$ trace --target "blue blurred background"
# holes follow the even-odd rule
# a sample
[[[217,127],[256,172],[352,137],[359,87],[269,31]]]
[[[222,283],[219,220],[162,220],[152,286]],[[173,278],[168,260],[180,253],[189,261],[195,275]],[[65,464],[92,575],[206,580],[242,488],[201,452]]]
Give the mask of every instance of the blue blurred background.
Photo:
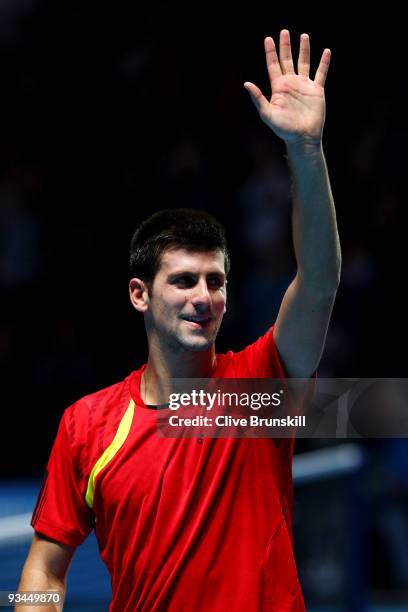
[[[401,17],[393,10],[356,15],[352,5],[322,9],[318,5],[280,8],[271,3],[233,5],[154,2],[137,5],[132,1],[96,5],[88,1],[2,0],[0,7],[1,136],[0,141],[0,288],[1,294],[0,347],[2,410],[0,541],[0,590],[15,588],[30,538],[27,524],[61,414],[77,398],[125,377],[146,359],[144,324],[131,308],[127,291],[127,251],[132,233],[142,219],[161,208],[184,206],[209,210],[226,225],[232,256],[228,311],[219,338],[218,351],[237,350],[254,340],[274,321],[283,293],[296,270],[290,236],[290,179],[281,141],[261,122],[242,84],[250,79],[269,94],[262,39],[288,27],[296,56],[301,32],[311,34],[312,76],[325,46],[332,49],[332,61],[326,85],[327,111],[324,144],[337,210],[343,254],[342,279],[319,372],[320,377],[407,377],[404,266],[406,239],[407,86]],[[299,440],[297,445],[295,527],[296,554],[308,609],[383,610],[408,609],[408,448],[405,440],[378,439],[344,447],[344,440]],[[110,589],[92,539],[81,548],[70,573],[73,609],[105,609]],[[89,579],[82,578],[92,556]],[[347,469],[337,453],[345,453]]]

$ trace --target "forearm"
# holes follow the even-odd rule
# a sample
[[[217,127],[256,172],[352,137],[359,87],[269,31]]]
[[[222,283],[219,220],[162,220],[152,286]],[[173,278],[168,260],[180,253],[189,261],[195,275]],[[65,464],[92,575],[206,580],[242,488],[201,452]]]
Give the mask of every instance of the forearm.
[[[305,281],[309,287],[325,294],[330,294],[336,290],[339,282],[341,263],[341,253],[336,218],[336,213],[325,159],[322,146],[317,144],[299,144],[295,145],[287,145],[287,155],[292,175],[293,187],[293,210],[292,214],[293,228],[293,239],[298,271],[298,277]]]
[[[62,581],[55,576],[42,569],[33,566],[28,560],[24,567],[18,588],[18,592],[27,591],[58,591],[62,599],[65,595],[65,590],[66,586],[64,581]],[[40,606],[17,605],[14,610],[17,612],[59,612],[63,610],[63,605],[51,604]]]

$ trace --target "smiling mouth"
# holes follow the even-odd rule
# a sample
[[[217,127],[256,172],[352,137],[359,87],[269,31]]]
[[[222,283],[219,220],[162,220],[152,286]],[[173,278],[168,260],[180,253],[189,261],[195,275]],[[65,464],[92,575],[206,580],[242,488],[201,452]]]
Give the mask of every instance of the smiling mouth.
[[[200,328],[206,326],[212,319],[211,315],[206,317],[183,317],[183,320],[188,323],[197,328]]]

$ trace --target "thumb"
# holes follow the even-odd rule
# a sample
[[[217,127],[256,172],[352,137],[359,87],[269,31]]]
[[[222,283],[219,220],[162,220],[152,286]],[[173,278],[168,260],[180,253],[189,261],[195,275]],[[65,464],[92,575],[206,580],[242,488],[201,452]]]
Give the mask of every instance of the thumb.
[[[247,81],[243,84],[245,88],[250,94],[251,98],[257,109],[260,114],[266,112],[268,106],[268,102],[264,96],[259,88],[254,84]]]

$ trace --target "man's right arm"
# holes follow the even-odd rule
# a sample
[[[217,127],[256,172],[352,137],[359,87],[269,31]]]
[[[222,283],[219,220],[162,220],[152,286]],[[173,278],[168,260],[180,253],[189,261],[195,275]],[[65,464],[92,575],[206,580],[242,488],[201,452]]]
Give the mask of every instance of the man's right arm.
[[[61,592],[65,596],[66,578],[68,568],[75,550],[75,548],[57,542],[39,534],[35,534],[33,538],[32,544],[23,569],[21,579],[18,587],[18,591],[36,591],[55,590]],[[17,605],[14,612],[60,612],[63,608],[63,604],[51,607],[50,605],[30,607],[26,605],[22,606]]]

